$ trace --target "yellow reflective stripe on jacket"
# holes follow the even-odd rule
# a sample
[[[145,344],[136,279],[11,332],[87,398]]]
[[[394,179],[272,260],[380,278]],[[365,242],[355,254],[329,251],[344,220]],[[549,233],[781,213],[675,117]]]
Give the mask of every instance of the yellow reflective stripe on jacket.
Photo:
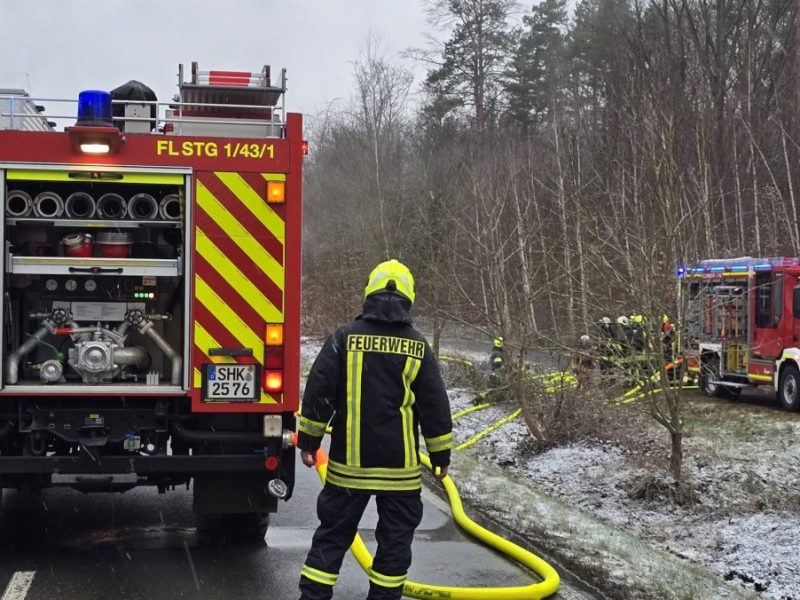
[[[452,432],[443,435],[431,438],[424,438],[429,453],[442,451],[450,449],[453,447],[453,435]]]
[[[409,357],[406,360],[405,367],[402,375],[405,393],[400,409],[402,420],[404,457],[404,466],[409,467],[416,466],[418,462],[414,437],[414,423],[412,409],[415,399],[411,386],[416,378],[421,365],[421,361],[415,358]]]
[[[333,460],[329,459],[328,467],[328,471],[346,477],[367,477],[393,479],[405,479],[419,476],[421,472],[419,465],[412,467],[363,467],[353,468]]]
[[[313,581],[331,586],[335,585],[338,579],[338,574],[329,573],[309,566],[304,564],[301,570],[301,575]]]
[[[346,462],[348,466],[355,467],[360,466],[360,431],[361,409],[361,380],[363,365],[363,352],[347,352],[347,408],[346,431]]]
[[[404,584],[407,578],[407,575],[395,576],[384,575],[370,568],[368,575],[369,579],[374,583],[383,587],[388,587],[392,588],[400,586]]]
[[[323,437],[326,431],[327,423],[315,421],[302,416],[299,417],[299,430],[302,432],[315,437]]]
[[[382,479],[349,477],[341,476],[329,471],[326,477],[326,482],[339,487],[345,488],[365,490],[388,491],[416,491],[421,489],[421,476],[412,478],[405,480],[396,480],[394,481]]]

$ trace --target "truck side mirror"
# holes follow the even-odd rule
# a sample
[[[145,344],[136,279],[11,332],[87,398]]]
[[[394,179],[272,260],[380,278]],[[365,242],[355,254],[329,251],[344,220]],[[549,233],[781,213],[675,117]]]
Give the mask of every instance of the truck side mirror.
[[[792,305],[793,317],[796,319],[800,319],[800,285],[793,287],[793,296]]]

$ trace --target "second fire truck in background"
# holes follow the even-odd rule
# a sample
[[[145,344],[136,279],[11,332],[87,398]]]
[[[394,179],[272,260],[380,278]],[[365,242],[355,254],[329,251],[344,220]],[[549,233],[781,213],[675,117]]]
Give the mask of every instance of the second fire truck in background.
[[[688,371],[699,376],[702,390],[708,395],[738,395],[744,387],[765,386],[774,389],[781,405],[788,410],[800,410],[800,258],[746,258],[706,260],[697,265],[680,269],[682,300],[687,308],[684,332],[687,347],[686,354]]]

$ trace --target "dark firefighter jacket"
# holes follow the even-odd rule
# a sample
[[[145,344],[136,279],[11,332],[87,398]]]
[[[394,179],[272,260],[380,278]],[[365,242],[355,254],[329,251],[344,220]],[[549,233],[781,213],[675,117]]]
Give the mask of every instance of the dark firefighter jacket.
[[[491,371],[496,371],[500,369],[504,366],[503,349],[494,347],[490,353],[489,359]]]
[[[433,466],[449,465],[453,437],[449,403],[435,356],[422,335],[411,326],[408,301],[390,293],[370,295],[365,302],[363,313],[354,321],[340,328],[328,338],[313,365],[305,388],[299,425],[298,447],[311,452],[318,450],[328,422],[333,426],[326,483],[355,492],[401,494],[418,493],[421,487],[421,473],[418,454],[420,426]]]

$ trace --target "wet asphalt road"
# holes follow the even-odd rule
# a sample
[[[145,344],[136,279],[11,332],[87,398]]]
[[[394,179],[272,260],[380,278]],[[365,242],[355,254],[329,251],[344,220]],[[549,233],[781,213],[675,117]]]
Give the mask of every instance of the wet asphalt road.
[[[12,600],[78,599],[86,600],[176,598],[211,599],[297,599],[297,579],[316,524],[315,501],[320,485],[314,472],[299,465],[294,499],[282,504],[272,520],[265,544],[242,546],[225,545],[199,534],[191,506],[191,493],[183,489],[163,495],[144,487],[121,494],[83,494],[67,489],[49,489],[40,497],[6,491],[3,501],[3,513],[0,522],[0,595],[16,572],[36,572],[27,594],[14,595]],[[457,585],[526,585],[531,579],[526,572],[500,556],[466,539],[455,527],[441,500],[425,491],[425,515],[414,542],[414,559],[409,577],[417,581]],[[340,600],[355,600],[366,597],[367,577],[348,553],[333,597]],[[373,531],[377,516],[372,502],[362,523],[362,534],[374,552]],[[563,588],[558,598],[585,598],[582,594]]]

